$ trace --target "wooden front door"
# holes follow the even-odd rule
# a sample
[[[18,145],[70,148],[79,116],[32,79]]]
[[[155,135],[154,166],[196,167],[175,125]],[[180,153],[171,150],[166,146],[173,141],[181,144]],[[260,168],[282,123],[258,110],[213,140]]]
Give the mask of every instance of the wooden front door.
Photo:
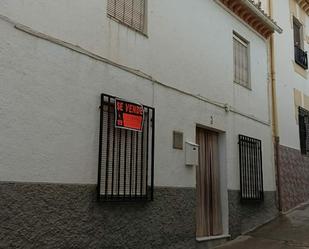
[[[196,135],[197,144],[199,144],[199,164],[196,171],[197,183],[197,237],[217,236],[223,234],[222,223],[221,205],[220,192],[220,175],[219,162],[218,139],[218,134],[201,128],[197,128]]]

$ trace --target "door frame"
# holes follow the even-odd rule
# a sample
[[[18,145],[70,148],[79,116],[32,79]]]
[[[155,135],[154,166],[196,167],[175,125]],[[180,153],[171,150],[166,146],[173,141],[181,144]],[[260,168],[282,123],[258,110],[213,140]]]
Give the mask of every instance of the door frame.
[[[218,135],[218,147],[219,157],[220,179],[220,189],[221,207],[222,225],[223,231],[222,235],[218,236],[197,237],[196,240],[200,241],[224,237],[229,237],[229,218],[228,187],[228,182],[227,159],[227,139],[226,132],[212,127],[208,127],[200,124],[196,124],[195,131],[195,142],[197,139],[197,129],[203,129],[207,131],[217,133]]]

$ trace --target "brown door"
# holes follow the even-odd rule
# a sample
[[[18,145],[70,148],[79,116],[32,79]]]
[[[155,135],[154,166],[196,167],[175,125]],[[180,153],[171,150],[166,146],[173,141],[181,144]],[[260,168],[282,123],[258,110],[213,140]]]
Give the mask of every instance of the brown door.
[[[222,227],[221,202],[220,197],[220,175],[219,164],[218,141],[218,134],[214,132],[199,128],[197,128],[196,136],[197,144],[199,144],[199,164],[197,167],[197,207],[197,237],[214,236],[223,234]]]

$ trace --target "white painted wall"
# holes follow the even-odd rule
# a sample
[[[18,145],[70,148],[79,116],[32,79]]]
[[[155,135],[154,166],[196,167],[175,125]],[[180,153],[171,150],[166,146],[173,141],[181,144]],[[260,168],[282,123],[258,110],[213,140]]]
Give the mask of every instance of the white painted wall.
[[[309,88],[308,71],[306,72],[307,78],[296,72],[294,68],[294,47],[292,19],[293,17],[290,11],[289,1],[284,1],[280,2],[274,1],[274,16],[284,31],[282,35],[275,35],[276,72],[277,84],[277,94],[279,121],[279,128],[280,144],[296,149],[300,149],[299,134],[299,128],[295,118],[294,97],[293,89],[295,88],[301,91],[305,94],[309,96]],[[308,16],[304,14],[305,18],[305,33],[309,36],[309,20]],[[298,6],[296,17],[300,18],[301,10]],[[308,51],[309,47],[308,42],[305,42],[305,50]]]
[[[106,14],[106,0],[90,0],[86,2],[82,0],[60,0],[51,2],[46,0],[41,1],[33,0],[2,0],[0,4],[0,13],[42,32],[81,46],[91,51],[125,65],[139,69],[161,81],[185,90],[221,101],[240,106],[242,111],[251,113],[264,120],[268,120],[267,103],[265,96],[267,71],[265,41],[256,35],[212,1],[197,0],[191,1],[184,0],[156,1],[149,1],[148,12],[148,38],[143,36],[108,18]],[[233,77],[232,33],[234,29],[251,42],[252,62],[252,80],[253,92],[231,84]],[[243,100],[252,99],[247,105],[243,105]],[[170,11],[177,5],[177,12]],[[260,102],[259,107],[254,102]],[[188,12],[194,13],[192,16]]]
[[[0,39],[0,118],[0,177],[1,181],[27,181],[81,183],[96,183],[97,169],[98,137],[99,115],[98,117],[99,94],[103,92],[138,101],[156,107],[156,131],[155,184],[161,186],[177,186],[190,187],[195,186],[195,169],[184,166],[184,152],[172,150],[172,130],[184,131],[185,140],[195,141],[195,128],[197,124],[217,129],[226,134],[226,153],[222,160],[226,161],[227,173],[227,185],[229,189],[239,189],[239,177],[237,137],[239,133],[255,137],[263,140],[263,158],[265,190],[275,190],[271,130],[269,126],[219,108],[192,97],[158,85],[109,65],[91,59],[48,42],[33,37],[14,29],[12,25],[0,20]],[[86,2],[81,0],[38,1],[34,0],[1,0],[0,5],[0,13],[42,32],[83,47],[93,52],[117,62],[144,71],[164,83],[196,95],[201,95],[219,102],[227,103],[239,111],[255,117],[268,123],[269,119],[267,87],[267,45],[264,39],[248,28],[214,2],[201,0],[189,1],[181,0],[159,1],[149,1],[148,38],[137,33],[107,18],[106,13],[106,1],[90,0]],[[250,41],[252,73],[251,78],[252,91],[233,83],[233,48],[232,37],[233,29]],[[177,11],[171,11],[177,5]],[[210,123],[212,115],[214,123]]]

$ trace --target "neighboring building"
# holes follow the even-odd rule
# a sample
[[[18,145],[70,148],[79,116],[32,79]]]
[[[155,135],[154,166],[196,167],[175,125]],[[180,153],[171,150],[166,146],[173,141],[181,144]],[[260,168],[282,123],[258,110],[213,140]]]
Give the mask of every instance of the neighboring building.
[[[278,163],[280,202],[282,211],[286,211],[304,202],[309,200],[309,161],[308,157],[309,145],[309,135],[308,130],[309,118],[308,57],[307,55],[309,39],[308,33],[309,21],[309,5],[308,1],[300,1],[291,0],[287,1],[273,1],[273,16],[280,24],[284,31],[282,35],[275,35],[274,40],[275,70],[274,75],[276,94],[276,124],[275,131],[277,138],[278,148],[277,146]]]
[[[0,5],[0,131],[0,225],[0,248],[195,248],[197,242],[202,248],[238,235],[268,221],[277,215],[274,154],[271,123],[268,40],[272,33],[281,30],[274,21],[267,16],[258,5],[248,0],[194,0],[190,1],[102,0],[77,0],[39,1],[1,0]],[[118,128],[115,124],[138,129],[143,117],[142,132]]]

